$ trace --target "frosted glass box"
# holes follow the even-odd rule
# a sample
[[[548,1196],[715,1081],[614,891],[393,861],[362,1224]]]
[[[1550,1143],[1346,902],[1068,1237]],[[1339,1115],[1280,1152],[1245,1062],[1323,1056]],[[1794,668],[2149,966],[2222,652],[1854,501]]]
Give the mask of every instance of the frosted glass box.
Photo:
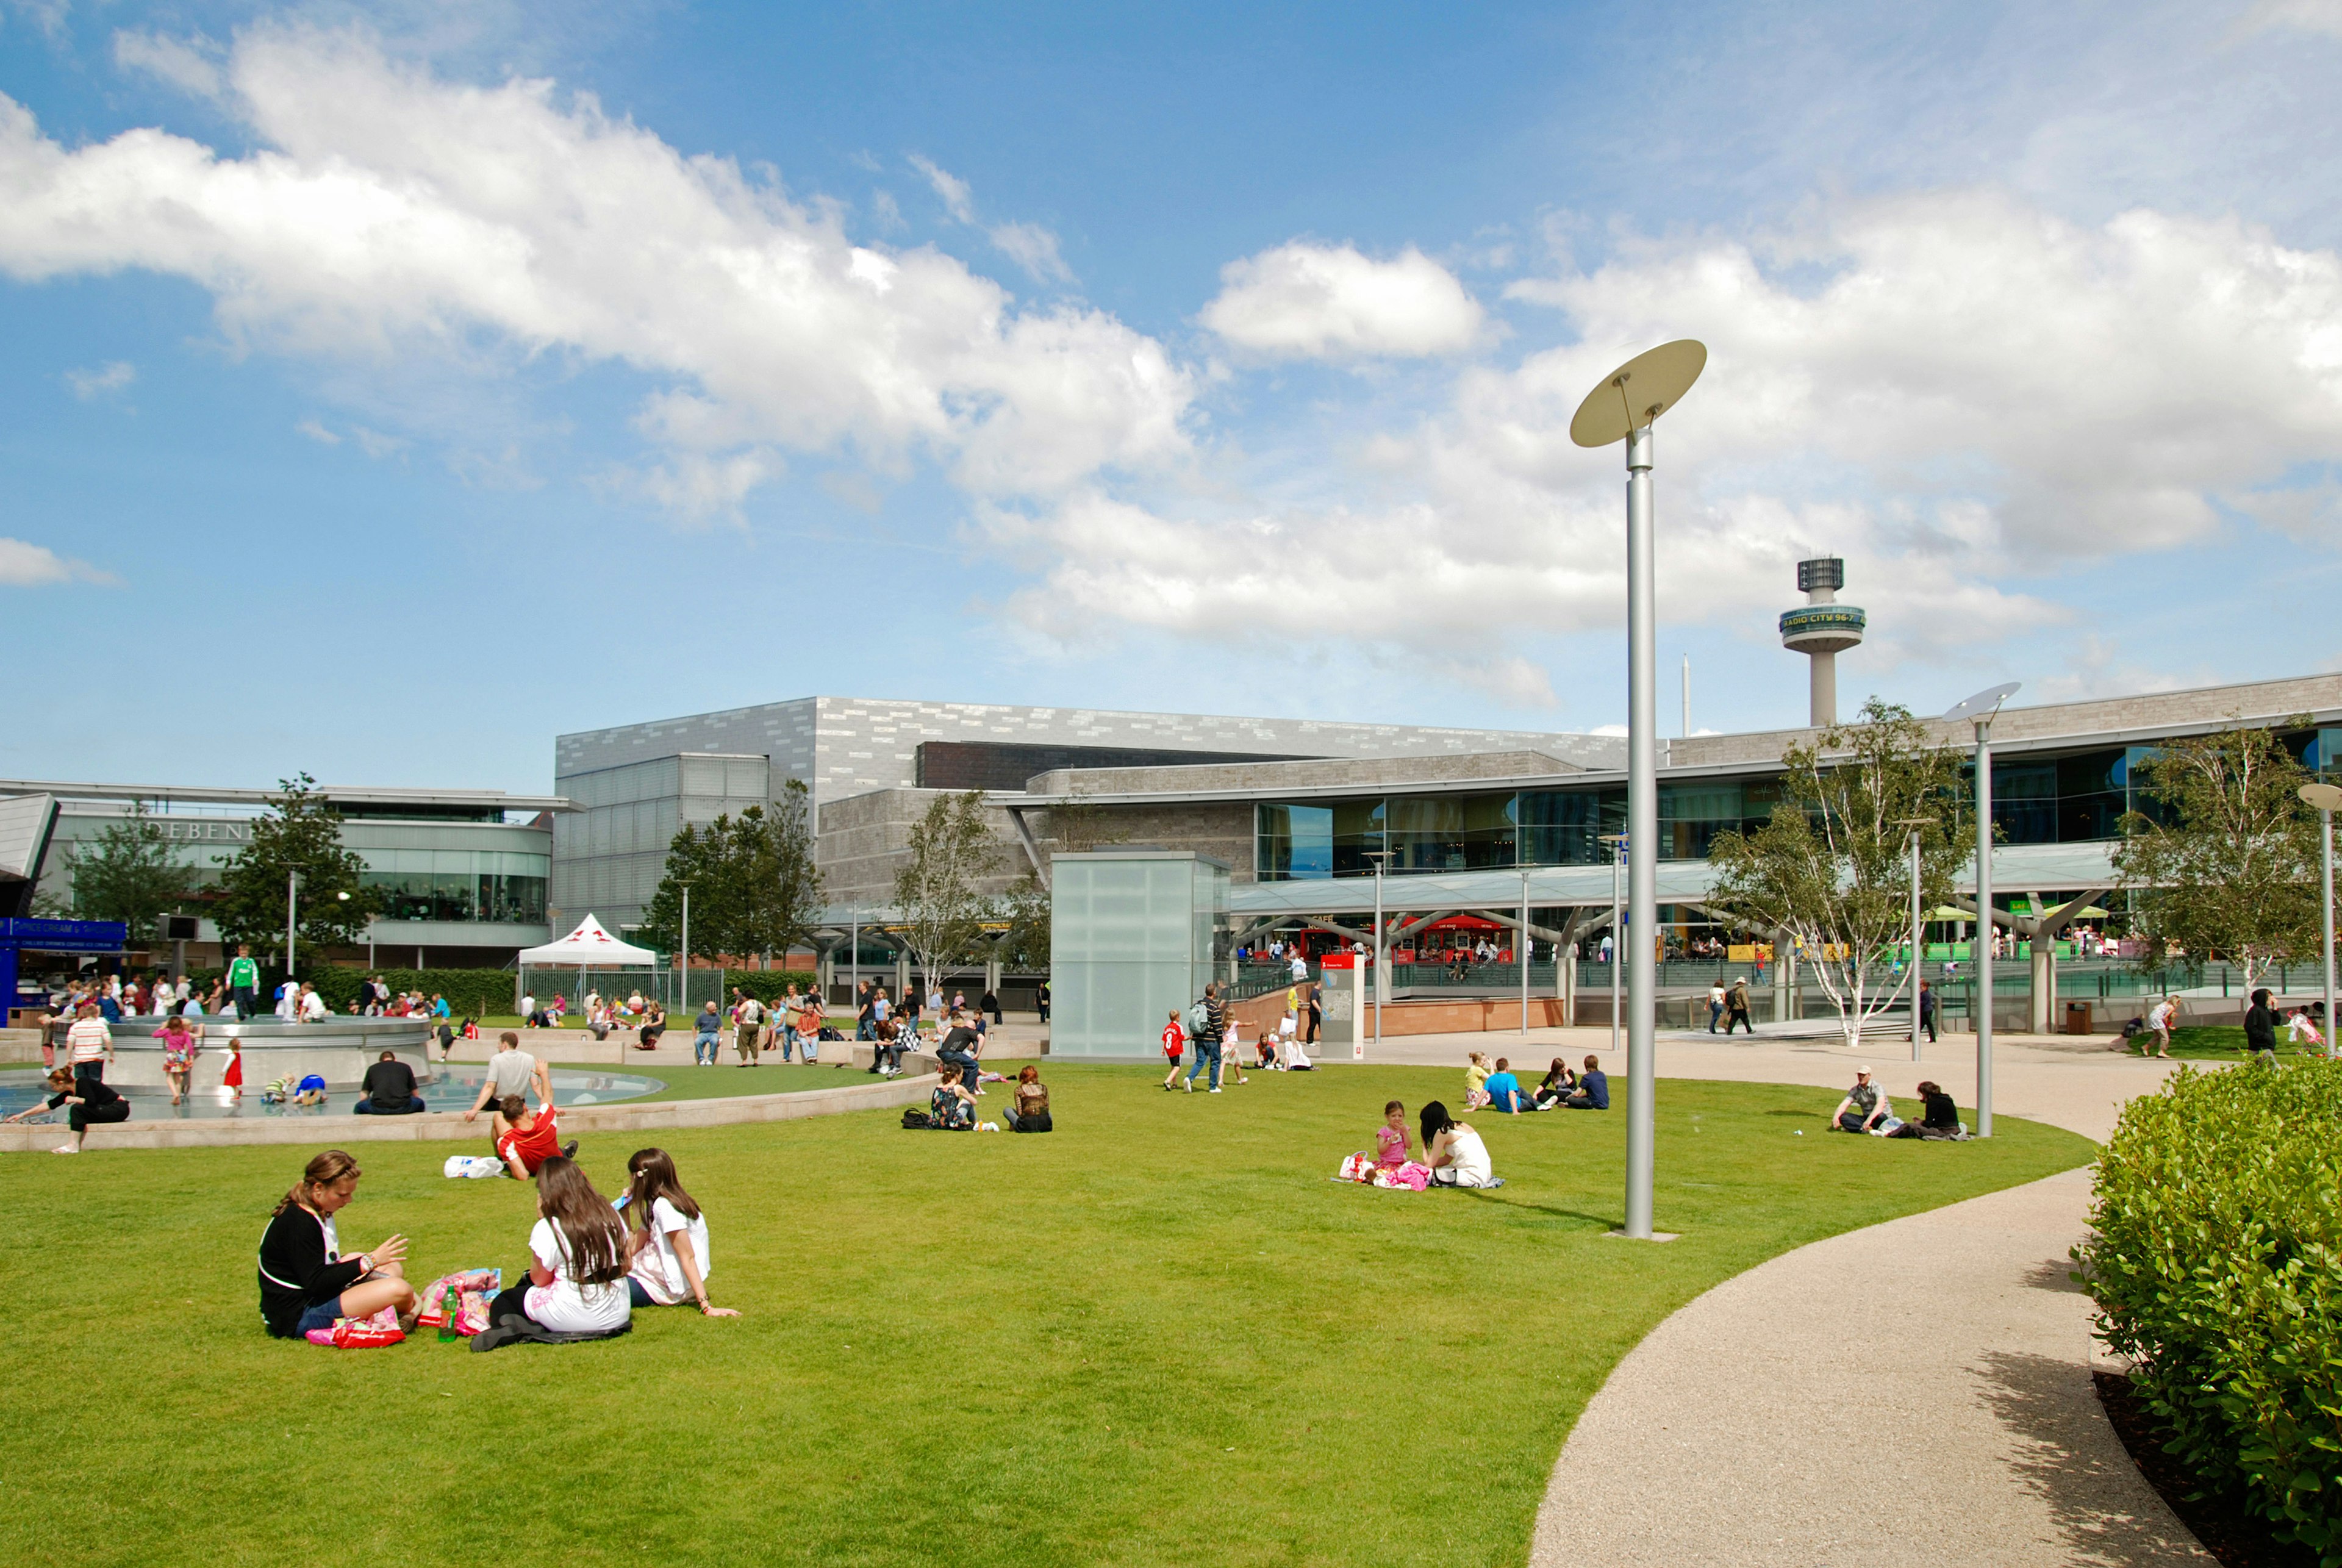
[[[1159,1054],[1161,1032],[1171,1011],[1184,1012],[1213,978],[1216,940],[1226,928],[1230,873],[1224,864],[1191,852],[1102,851],[1056,855],[1051,862],[1052,924],[1050,1053],[1052,1056],[1140,1057]]]

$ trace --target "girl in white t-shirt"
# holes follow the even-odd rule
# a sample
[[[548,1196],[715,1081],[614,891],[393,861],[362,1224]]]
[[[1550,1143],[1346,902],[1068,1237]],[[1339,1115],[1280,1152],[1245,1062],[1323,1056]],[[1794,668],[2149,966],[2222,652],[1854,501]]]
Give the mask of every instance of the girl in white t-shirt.
[[[540,1217],[530,1233],[531,1263],[526,1282],[501,1292],[490,1307],[491,1334],[511,1315],[518,1315],[555,1333],[591,1333],[623,1329],[630,1316],[627,1239],[613,1205],[602,1197],[573,1160],[555,1154],[542,1161],[535,1172]],[[489,1343],[497,1344],[511,1336],[508,1330]]]
[[[720,1317],[738,1316],[736,1310],[712,1305],[706,1283],[712,1270],[707,1223],[699,1204],[681,1187],[672,1159],[665,1151],[652,1147],[636,1152],[629,1160],[630,1189],[621,1203],[634,1227],[627,1239],[632,1263],[627,1285],[635,1307],[696,1303],[704,1315]]]

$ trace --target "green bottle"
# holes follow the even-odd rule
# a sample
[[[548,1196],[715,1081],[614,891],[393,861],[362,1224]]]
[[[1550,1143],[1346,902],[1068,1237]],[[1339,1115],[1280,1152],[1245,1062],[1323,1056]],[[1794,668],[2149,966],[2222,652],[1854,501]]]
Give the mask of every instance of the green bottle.
[[[452,1283],[445,1290],[443,1301],[444,1316],[438,1336],[442,1342],[451,1341],[460,1337],[459,1320],[462,1308],[462,1293],[460,1288]]]

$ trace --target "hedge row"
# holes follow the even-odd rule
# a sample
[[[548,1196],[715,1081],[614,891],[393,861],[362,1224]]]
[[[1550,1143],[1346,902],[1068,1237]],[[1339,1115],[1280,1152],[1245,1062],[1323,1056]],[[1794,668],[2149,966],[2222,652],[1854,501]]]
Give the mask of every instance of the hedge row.
[[[508,969],[444,969],[424,970],[385,968],[370,971],[352,966],[326,965],[305,970],[300,977],[314,983],[330,1008],[346,1014],[356,1002],[359,984],[370,974],[379,974],[394,994],[419,991],[425,996],[445,995],[455,1016],[510,1014],[515,1001],[515,974]],[[264,1006],[272,1005],[275,989],[285,977],[283,970],[262,965],[260,993]],[[195,983],[207,986],[225,973],[217,968],[188,970]]]
[[[2075,1250],[2111,1349],[2135,1358],[2134,1388],[2172,1434],[2167,1446],[2213,1491],[2239,1491],[2281,1537],[2315,1550],[2325,1568],[2342,1568],[2342,1062],[2309,1061],[2282,1068],[2251,1065],[2203,1074],[2182,1068],[2158,1094],[2130,1101],[2098,1164],[2093,1240]]]

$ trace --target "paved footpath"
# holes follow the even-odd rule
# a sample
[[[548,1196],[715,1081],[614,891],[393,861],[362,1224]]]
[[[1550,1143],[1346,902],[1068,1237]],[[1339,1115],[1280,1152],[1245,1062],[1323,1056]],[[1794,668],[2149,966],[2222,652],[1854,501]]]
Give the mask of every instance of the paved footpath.
[[[2211,1561],[2139,1475],[2104,1416],[2092,1388],[2088,1299],[2068,1282],[2067,1251],[2084,1234],[2090,1174],[2077,1171],[1806,1246],[1716,1286],[1668,1317],[1621,1363],[1578,1421],[1552,1473],[1530,1554],[1533,1568],[1604,1568],[1615,1564],[1927,1565],[2208,1564]],[[1996,1109],[2105,1138],[2124,1099],[2158,1085],[2167,1066],[2115,1054],[2105,1041],[2007,1035],[1996,1041]],[[1828,1042],[1662,1037],[1662,1075],[1839,1086],[1852,1083],[1853,1053]],[[1393,1040],[1376,1059],[1458,1064],[1470,1048],[1536,1062],[1597,1052],[1616,1076],[1606,1030],[1536,1030],[1526,1047],[1516,1034]],[[1948,1036],[1915,1067],[1907,1041],[1876,1041],[1861,1055],[1900,1103],[1922,1076],[1936,1078],[1965,1105],[1973,1100],[1974,1039]]]

